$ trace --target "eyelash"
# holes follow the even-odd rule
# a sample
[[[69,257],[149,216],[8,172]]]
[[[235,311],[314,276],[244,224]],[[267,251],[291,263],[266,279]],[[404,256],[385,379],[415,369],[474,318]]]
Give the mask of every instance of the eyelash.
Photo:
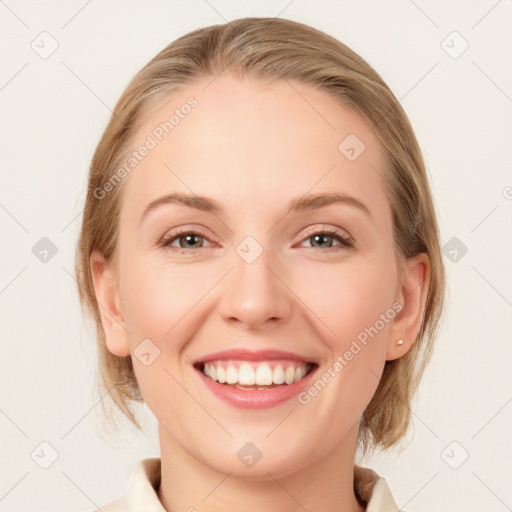
[[[354,247],[354,244],[351,239],[343,235],[340,231],[333,228],[328,228],[322,229],[316,228],[316,230],[310,231],[301,241],[305,241],[311,238],[315,235],[327,235],[332,237],[340,242],[340,245],[334,247],[322,249],[323,248],[317,248],[318,251],[323,252],[332,252],[345,249],[350,249]],[[159,244],[162,248],[183,254],[187,253],[191,253],[204,247],[186,249],[179,247],[175,247],[171,246],[171,243],[180,238],[187,235],[196,235],[201,238],[205,239],[212,243],[211,240],[200,232],[191,230],[184,230],[180,231],[171,231],[168,235],[163,238]],[[315,247],[310,247],[308,248],[315,249]]]

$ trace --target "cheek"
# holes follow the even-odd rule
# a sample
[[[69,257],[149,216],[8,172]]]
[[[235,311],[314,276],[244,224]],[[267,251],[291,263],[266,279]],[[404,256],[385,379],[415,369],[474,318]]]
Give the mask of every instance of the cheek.
[[[381,315],[392,310],[396,287],[397,277],[395,268],[385,263],[386,258],[369,258],[365,260],[354,258],[353,263],[346,262],[331,266],[328,270],[317,265],[312,265],[303,272],[296,283],[297,294],[314,314],[315,323],[324,326],[321,330],[322,337],[336,353],[346,350],[349,343],[376,323],[379,331],[387,331],[389,323],[380,321]]]
[[[316,273],[312,265],[309,272],[303,274],[298,294],[314,313],[314,323],[322,341],[331,354],[324,370],[329,373],[319,377],[325,383],[332,400],[341,406],[339,415],[333,421],[345,421],[343,414],[347,413],[354,418],[361,414],[376,390],[385,360],[388,331],[395,314],[393,307],[397,280],[396,268],[392,258],[382,256],[355,260],[331,267],[330,272],[317,268]]]
[[[347,427],[347,423],[360,417],[376,391],[385,361],[388,330],[395,315],[393,306],[397,275],[393,266],[380,263],[386,259],[378,258],[371,265],[368,261],[350,265],[341,265],[335,270],[330,271],[327,279],[325,271],[311,272],[302,280],[299,295],[314,313],[316,333],[331,354],[311,388],[301,398],[303,404],[314,404],[316,417],[326,416],[335,430],[343,431]],[[316,399],[321,394],[321,400]]]
[[[182,403],[191,406],[175,378],[182,381],[181,355],[195,329],[191,329],[191,321],[195,327],[202,322],[202,309],[198,304],[219,277],[209,269],[198,269],[194,271],[183,271],[184,266],[173,266],[155,262],[150,258],[135,255],[125,258],[120,267],[122,307],[126,325],[130,334],[129,339],[135,375],[145,402],[160,420],[161,411],[166,411],[169,405]],[[149,353],[150,361],[147,365],[143,358],[143,353]],[[171,425],[175,418],[166,418],[166,424]]]
[[[155,262],[150,258],[134,258],[126,261],[124,275],[121,275],[123,307],[131,333],[140,336],[148,337],[155,340],[174,339],[173,331],[178,331],[182,324],[186,324],[186,317],[214,283],[213,274],[203,267],[196,267],[194,273],[179,266],[173,266]]]

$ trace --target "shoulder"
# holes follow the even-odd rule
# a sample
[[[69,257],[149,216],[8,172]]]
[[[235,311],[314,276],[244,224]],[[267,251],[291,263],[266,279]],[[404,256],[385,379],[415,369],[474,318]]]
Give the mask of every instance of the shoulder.
[[[138,462],[132,472],[124,495],[105,505],[87,512],[126,512],[143,510],[147,512],[165,512],[158,498],[157,491],[160,482],[161,470],[161,459],[156,457],[144,459]]]
[[[359,501],[366,505],[366,512],[405,512],[400,510],[393,498],[391,491],[385,479],[380,476],[372,469],[356,465],[354,466],[354,490]]]

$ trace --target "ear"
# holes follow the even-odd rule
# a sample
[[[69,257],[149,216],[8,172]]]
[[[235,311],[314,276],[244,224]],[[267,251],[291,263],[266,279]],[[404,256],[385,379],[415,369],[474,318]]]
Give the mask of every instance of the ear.
[[[410,350],[416,339],[421,328],[429,285],[430,277],[430,262],[426,253],[422,253],[405,261],[401,270],[401,277],[395,300],[402,308],[395,317],[389,331],[389,337],[387,345],[386,360],[393,360],[402,357]],[[397,339],[403,340],[402,344],[396,344]]]
[[[90,267],[96,298],[100,312],[103,329],[105,333],[107,349],[114,355],[121,357],[125,357],[131,354],[128,341],[129,334],[124,322],[120,304],[118,280],[114,269],[105,259],[102,254],[94,250],[90,257]]]

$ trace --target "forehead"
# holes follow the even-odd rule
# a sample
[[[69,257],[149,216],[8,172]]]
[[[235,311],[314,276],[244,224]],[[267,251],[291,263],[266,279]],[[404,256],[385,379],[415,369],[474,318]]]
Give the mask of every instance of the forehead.
[[[137,131],[132,145],[135,152],[144,146],[151,148],[137,162],[123,184],[121,217],[139,214],[148,203],[165,194],[178,191],[216,197],[226,208],[238,213],[256,212],[273,205],[278,207],[288,203],[290,199],[306,194],[336,191],[367,199],[374,208],[387,208],[382,181],[384,170],[384,156],[379,141],[364,118],[326,93],[310,85],[284,80],[266,82],[252,78],[240,78],[227,74],[194,83],[177,91],[144,121]]]

